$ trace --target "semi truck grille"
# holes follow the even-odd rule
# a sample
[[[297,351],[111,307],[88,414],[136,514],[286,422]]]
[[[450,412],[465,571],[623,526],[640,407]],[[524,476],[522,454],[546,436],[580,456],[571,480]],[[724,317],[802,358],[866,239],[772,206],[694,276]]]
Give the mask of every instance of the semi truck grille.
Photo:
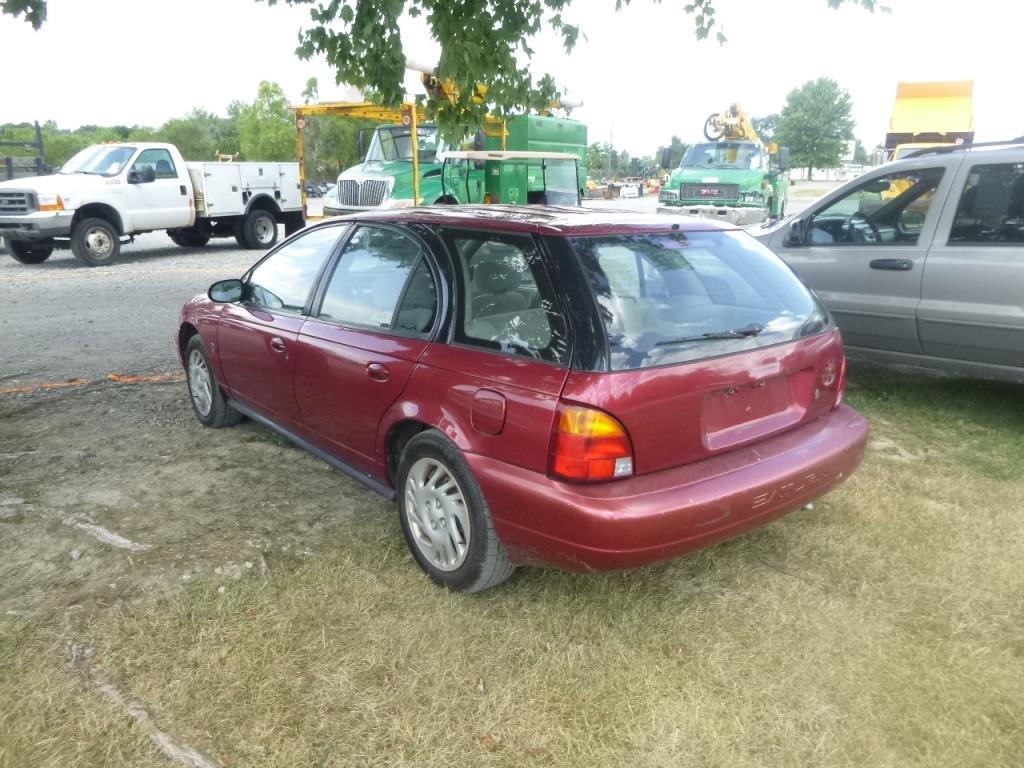
[[[373,207],[381,205],[388,197],[388,184],[387,180],[369,179],[361,182],[354,180],[342,180],[339,184],[338,198],[341,205],[346,205],[366,207]]]
[[[739,189],[737,184],[688,184],[681,184],[680,198],[687,200],[728,201],[736,201],[739,197]]]
[[[34,196],[31,192],[11,191],[0,191],[0,215],[14,215],[32,213],[35,209],[35,201]]]

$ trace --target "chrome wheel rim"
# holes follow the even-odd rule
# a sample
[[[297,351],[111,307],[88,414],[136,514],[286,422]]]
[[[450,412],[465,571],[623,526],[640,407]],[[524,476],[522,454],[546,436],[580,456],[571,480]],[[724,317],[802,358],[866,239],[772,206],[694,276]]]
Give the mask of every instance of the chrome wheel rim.
[[[469,511],[462,491],[456,479],[445,465],[433,458],[421,458],[410,467],[405,486],[405,514],[413,540],[420,554],[433,566],[442,571],[454,571],[464,563],[468,555],[471,531]]]
[[[276,226],[276,223],[270,218],[266,216],[261,216],[256,220],[254,229],[258,242],[262,244],[266,244],[272,241]]]
[[[113,240],[110,236],[109,232],[100,227],[90,227],[85,234],[84,241],[87,250],[94,258],[101,259],[108,257],[112,253],[113,247]]]
[[[197,350],[193,350],[189,356],[188,377],[190,393],[196,410],[204,417],[210,414],[212,406],[212,381],[204,356]]]

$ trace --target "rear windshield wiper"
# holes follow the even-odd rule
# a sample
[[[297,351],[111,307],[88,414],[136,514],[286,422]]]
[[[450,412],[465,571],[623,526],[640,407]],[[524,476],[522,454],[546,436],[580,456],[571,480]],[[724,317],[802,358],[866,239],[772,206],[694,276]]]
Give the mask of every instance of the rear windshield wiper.
[[[670,345],[702,341],[716,340],[739,339],[754,337],[758,335],[764,330],[764,326],[756,324],[752,324],[744,328],[706,333],[694,336],[675,338],[656,342],[655,346]]]

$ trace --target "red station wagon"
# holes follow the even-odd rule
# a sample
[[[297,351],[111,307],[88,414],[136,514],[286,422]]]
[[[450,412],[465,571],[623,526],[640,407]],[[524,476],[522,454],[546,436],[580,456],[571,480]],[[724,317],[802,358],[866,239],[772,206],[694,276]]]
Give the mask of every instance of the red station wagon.
[[[569,209],[489,206],[421,208],[337,218],[299,232],[266,255],[240,279],[221,281],[183,307],[178,343],[195,412],[207,427],[229,426],[248,415],[397,503],[404,534],[417,561],[434,580],[456,591],[480,591],[504,581],[518,564],[545,564],[578,571],[635,567],[709,546],[802,507],[846,478],[862,459],[868,431],[864,418],[842,403],[846,368],[840,335],[825,309],[781,261],[744,232],[714,222]]]

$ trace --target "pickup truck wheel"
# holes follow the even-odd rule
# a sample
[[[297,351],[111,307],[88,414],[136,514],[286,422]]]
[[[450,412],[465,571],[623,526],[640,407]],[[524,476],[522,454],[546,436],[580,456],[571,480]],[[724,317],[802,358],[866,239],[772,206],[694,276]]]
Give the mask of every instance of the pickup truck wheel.
[[[72,252],[77,259],[89,266],[103,266],[113,263],[117,258],[120,248],[119,236],[115,227],[105,219],[89,218],[81,221],[76,225],[72,233],[70,242]]]
[[[248,248],[253,249],[262,249],[269,248],[276,243],[278,236],[277,222],[273,214],[264,210],[253,210],[245,217],[242,227],[243,238]]]
[[[12,256],[15,260],[23,264],[38,264],[43,262],[48,259],[54,250],[53,242],[8,241],[8,246]]]

